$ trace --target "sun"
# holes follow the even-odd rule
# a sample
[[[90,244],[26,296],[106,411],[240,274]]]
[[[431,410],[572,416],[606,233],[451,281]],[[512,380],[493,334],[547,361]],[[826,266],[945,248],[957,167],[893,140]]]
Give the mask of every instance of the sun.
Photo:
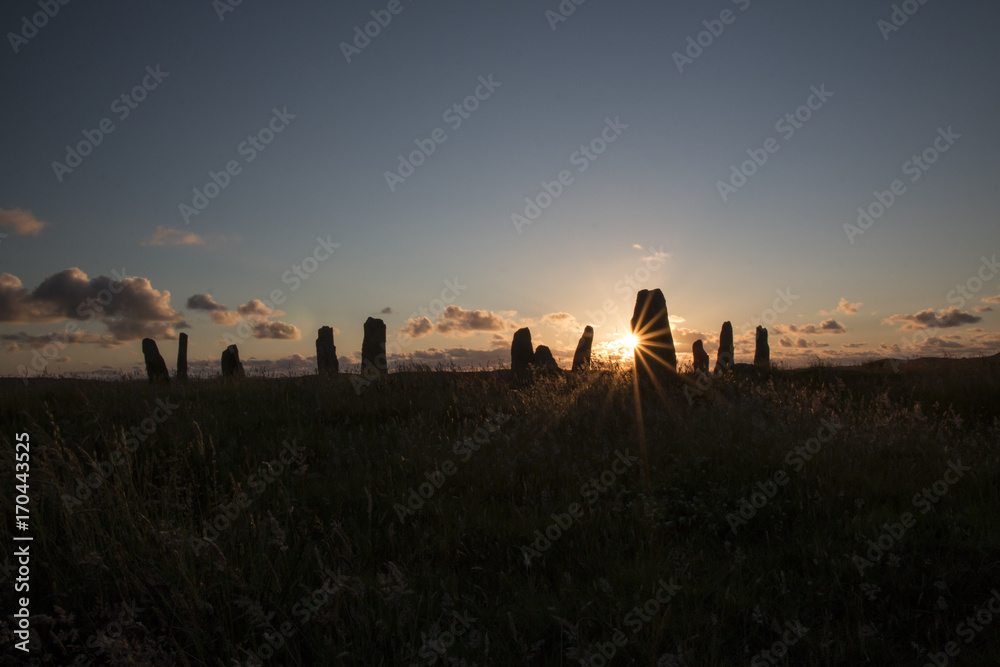
[[[632,351],[639,345],[639,341],[638,337],[633,334],[628,334],[623,337],[621,344],[623,349],[628,352]]]

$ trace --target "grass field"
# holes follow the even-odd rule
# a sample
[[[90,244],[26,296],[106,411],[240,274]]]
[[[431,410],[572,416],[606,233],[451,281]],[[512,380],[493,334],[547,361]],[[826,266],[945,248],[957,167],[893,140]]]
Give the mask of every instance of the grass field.
[[[1000,665],[1000,605],[1000,364],[994,359],[910,362],[896,372],[885,366],[774,371],[765,377],[728,376],[639,398],[627,368],[546,376],[519,383],[507,371],[398,373],[357,393],[349,378],[250,378],[238,384],[207,380],[153,387],[136,379],[113,382],[71,380],[9,381],[0,388],[4,530],[2,660],[20,665],[14,609],[15,433],[30,437],[31,660],[34,664],[209,665],[859,665]]]

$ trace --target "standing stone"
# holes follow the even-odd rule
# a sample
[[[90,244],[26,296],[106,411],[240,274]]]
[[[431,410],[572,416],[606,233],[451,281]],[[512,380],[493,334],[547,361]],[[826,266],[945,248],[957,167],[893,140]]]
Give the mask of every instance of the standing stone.
[[[573,360],[572,371],[584,370],[589,370],[591,363],[592,344],[594,337],[594,332],[593,327],[588,325],[585,329],[576,349]]]
[[[321,376],[337,374],[339,371],[339,363],[334,342],[334,333],[332,328],[328,326],[323,326],[318,331],[318,337],[316,341],[316,351],[318,372]]]
[[[676,353],[670,329],[666,302],[660,289],[639,291],[630,324],[632,334],[638,338],[638,344],[634,350],[635,367],[638,379],[642,382],[651,382],[654,386],[663,384],[676,373]]]
[[[147,338],[142,339],[142,347],[148,379],[150,383],[159,382],[169,382],[169,377],[166,365],[158,349],[156,342],[153,339]]]
[[[234,344],[229,346],[223,351],[221,359],[222,374],[224,379],[245,378],[245,372],[239,357],[238,347]]]
[[[714,371],[716,373],[733,370],[735,361],[735,352],[734,345],[733,330],[731,322],[727,321],[722,326],[716,364]]]
[[[768,334],[767,329],[758,325],[756,329],[756,343],[754,361],[754,365],[760,369],[767,370],[770,368],[769,353]]]
[[[527,328],[522,328],[515,332],[512,342],[511,349],[511,369],[517,373],[524,373],[535,361],[535,355],[531,340],[530,330]]]
[[[178,352],[176,372],[176,376],[178,380],[183,381],[187,380],[187,355],[188,335],[182,332],[179,336]]]
[[[382,376],[387,375],[386,342],[386,324],[380,319],[369,317],[364,324],[364,335],[362,347],[362,374],[367,377]]]
[[[544,345],[539,345],[535,351],[534,356],[534,364],[540,369],[549,371],[554,370],[559,370],[559,367],[549,347]]]
[[[693,352],[693,359],[694,371],[697,373],[708,373],[709,365],[709,355],[705,352],[702,340],[698,340],[694,342],[692,350]]]

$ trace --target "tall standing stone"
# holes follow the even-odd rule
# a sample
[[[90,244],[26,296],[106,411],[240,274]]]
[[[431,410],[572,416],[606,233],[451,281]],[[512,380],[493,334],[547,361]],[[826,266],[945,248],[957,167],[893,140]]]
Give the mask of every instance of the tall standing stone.
[[[733,370],[735,362],[735,350],[734,345],[733,330],[731,322],[727,321],[722,326],[716,364],[714,371],[716,373]]]
[[[754,361],[754,365],[760,369],[767,370],[770,368],[768,335],[767,329],[758,325],[756,329],[756,343]]]
[[[156,342],[150,338],[144,338],[142,341],[142,347],[148,379],[150,383],[159,382],[169,382],[169,377],[166,365],[158,349]]]
[[[692,346],[694,371],[697,373],[708,373],[710,359],[704,348],[702,340],[698,339]]]
[[[660,289],[642,290],[638,293],[630,325],[632,334],[637,337],[638,343],[634,350],[635,367],[638,379],[642,382],[652,382],[654,386],[665,384],[676,372],[676,353],[670,329],[666,301]]]
[[[176,376],[178,380],[183,381],[187,379],[187,356],[188,336],[185,332],[179,334],[178,352],[176,372]]]
[[[526,371],[534,364],[535,358],[535,353],[532,344],[530,330],[527,328],[523,328],[516,331],[513,337],[511,348],[511,369],[517,373],[522,373]]]
[[[339,371],[339,363],[334,342],[334,333],[332,328],[328,326],[323,326],[318,331],[318,337],[316,341],[316,351],[318,371],[320,376],[337,374]]]
[[[369,317],[364,324],[364,335],[362,347],[362,374],[367,377],[372,376],[381,376],[387,374],[386,344],[386,324],[380,319]]]
[[[227,347],[222,353],[221,362],[222,374],[224,379],[236,379],[245,377],[245,372],[239,357],[239,353],[237,345],[233,344]]]
[[[574,355],[572,369],[573,371],[584,370],[589,370],[591,363],[592,345],[594,337],[594,332],[593,327],[588,325],[585,328],[577,347]]]

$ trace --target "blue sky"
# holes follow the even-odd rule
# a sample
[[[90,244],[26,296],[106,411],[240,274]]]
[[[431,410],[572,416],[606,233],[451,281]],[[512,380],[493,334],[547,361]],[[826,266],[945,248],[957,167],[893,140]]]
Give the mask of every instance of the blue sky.
[[[191,358],[214,370],[222,348],[236,335],[243,356],[295,372],[310,371],[317,327],[335,326],[338,353],[348,365],[359,357],[364,319],[382,316],[399,348],[419,361],[506,362],[513,330],[524,325],[566,365],[584,325],[595,324],[600,351],[626,333],[636,287],[664,290],[682,359],[699,337],[713,356],[722,321],[768,325],[773,356],[794,365],[819,356],[843,362],[889,355],[983,354],[999,351],[1000,278],[992,260],[1000,246],[996,65],[1000,48],[990,31],[999,10],[974,3],[805,2],[789,6],[755,0],[624,4],[588,0],[558,22],[559,2],[242,3],[222,13],[223,3],[118,2],[99,8],[71,1],[43,20],[37,2],[8,2],[0,13],[5,39],[0,69],[7,87],[0,197],[0,373],[15,375],[44,352],[46,373],[130,369],[141,361],[140,338],[153,335],[172,368],[176,333],[189,333]],[[97,318],[83,319],[76,307],[124,269],[126,286]],[[180,211],[233,160],[239,170],[197,216]],[[899,196],[862,234],[844,229],[896,181]],[[544,193],[565,169],[572,179],[530,225],[511,221]],[[389,188],[386,177],[420,142],[435,148],[405,180]],[[344,51],[374,13],[391,20],[347,61]],[[71,172],[52,167],[87,136],[102,138]],[[463,286],[445,311],[409,317],[439,299],[449,282]],[[732,182],[734,168],[753,174],[723,198],[719,182]],[[329,254],[304,281],[286,272]],[[914,181],[912,157],[936,157]],[[738,342],[737,356],[752,355],[750,338]],[[138,85],[141,102],[121,101]],[[271,142],[250,150],[252,135]],[[460,126],[453,107],[465,103]],[[283,303],[266,303],[278,289]]]

